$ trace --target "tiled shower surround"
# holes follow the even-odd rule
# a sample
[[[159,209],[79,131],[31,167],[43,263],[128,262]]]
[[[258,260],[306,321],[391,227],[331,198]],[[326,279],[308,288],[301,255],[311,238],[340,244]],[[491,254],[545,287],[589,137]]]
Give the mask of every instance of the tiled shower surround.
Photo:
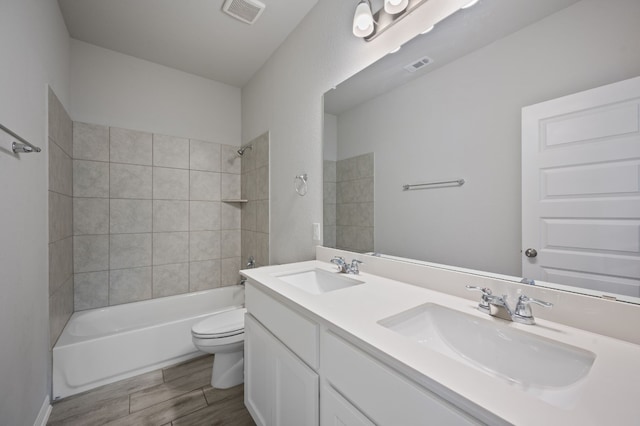
[[[251,148],[244,151],[242,159],[242,184],[241,195],[247,202],[242,205],[242,259],[245,264],[249,256],[253,256],[257,266],[264,266],[269,264],[269,133],[267,132],[248,143]]]
[[[74,294],[75,310],[82,310],[190,292],[238,283],[241,251],[241,210],[239,204],[221,202],[225,199],[239,199],[241,190],[241,161],[234,146],[91,124],[75,122],[73,126],[73,229],[75,288]]]
[[[368,153],[362,155],[337,161],[338,162],[324,160],[324,242],[326,246],[358,252],[367,252],[374,251],[374,153]]]
[[[48,137],[49,177],[49,312],[50,338],[50,344],[52,348],[74,309],[73,251],[72,180],[72,156],[73,152],[72,121],[53,91],[49,88],[48,95]]]

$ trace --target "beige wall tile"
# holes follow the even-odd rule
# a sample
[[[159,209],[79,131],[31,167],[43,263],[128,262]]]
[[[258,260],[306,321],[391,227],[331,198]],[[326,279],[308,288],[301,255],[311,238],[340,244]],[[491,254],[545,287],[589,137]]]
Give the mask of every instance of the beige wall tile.
[[[49,242],[53,242],[73,235],[73,200],[70,196],[59,194],[55,192],[49,191]]]
[[[173,295],[187,293],[189,289],[189,263],[181,263],[179,264],[158,265],[153,267],[153,287],[152,294],[153,298],[170,296]]]
[[[241,229],[241,214],[242,204],[236,203],[221,203],[221,229]]]
[[[110,199],[110,234],[129,233],[147,233],[152,231],[152,200]]]
[[[221,232],[221,249],[220,247],[221,254],[220,258],[239,257],[241,254],[241,230],[225,230]]]
[[[151,278],[152,276],[151,267],[112,270],[109,274],[109,304],[113,305],[149,299],[151,298]]]
[[[241,257],[231,258],[221,259],[221,286],[226,286],[235,285],[239,283],[241,278],[239,272],[241,268]]]
[[[190,140],[190,169],[195,170],[217,172],[221,172],[221,146],[218,144],[209,142],[194,140]]]
[[[49,294],[51,294],[59,289],[61,285],[65,283],[73,273],[74,269],[73,258],[73,237],[69,237],[49,244]]]
[[[189,201],[179,201],[153,200],[153,232],[189,231]]]
[[[57,144],[50,139],[49,142],[49,190],[57,192],[69,196],[73,195],[73,166],[71,157],[64,152]]]
[[[78,311],[97,308],[104,307],[109,305],[109,271],[101,271],[99,272],[79,273],[74,275],[74,310]]]
[[[93,198],[87,198],[73,197],[73,217],[74,235],[86,235],[109,234],[109,199]]]
[[[195,261],[216,259],[220,259],[220,231],[196,231],[190,232],[189,247],[189,255],[191,261]]]
[[[109,197],[109,164],[107,163],[82,160],[73,160],[73,197],[94,197],[105,198]]]
[[[261,200],[256,202],[256,231],[259,232],[269,234],[269,200]]]
[[[189,171],[185,170],[157,167],[153,167],[153,199],[176,200],[189,200]]]
[[[110,180],[109,193],[111,198],[152,199],[152,167],[126,164],[117,164],[111,163],[109,168],[110,172]]]
[[[190,216],[189,227],[191,231],[219,230],[221,227],[221,204],[225,204],[220,202],[198,201],[190,201],[189,218]]]
[[[78,159],[109,162],[109,127],[98,125],[79,122],[73,122],[73,158]]]
[[[153,134],[153,165],[156,166],[178,168],[185,169],[189,169],[189,140],[185,138],[181,138],[163,135]]]
[[[153,233],[153,264],[156,265],[181,263],[189,261],[189,232],[169,232],[167,233]]]
[[[91,235],[89,236],[74,236],[73,240],[74,260],[74,273],[109,270],[109,235]]]
[[[151,133],[142,132],[133,130],[110,127],[110,162],[143,165],[152,165],[152,137]]]
[[[242,158],[238,155],[237,150],[240,148],[237,146],[225,145],[221,145],[221,172],[228,173],[241,174],[241,164]]]
[[[220,287],[221,271],[221,264],[220,260],[209,260],[207,261],[193,261],[189,263],[190,272],[189,291],[191,292]]]
[[[241,194],[241,175],[236,174],[221,173],[221,199],[239,199]]]
[[[56,342],[73,311],[73,275],[55,292],[49,297],[50,339],[51,337],[50,344],[52,348]]]
[[[220,173],[205,172],[199,171],[190,171],[190,200],[207,201],[220,201],[221,197],[221,182]]]
[[[110,247],[109,261],[110,269],[118,269],[131,268],[151,265],[152,257],[152,233],[144,233],[142,234],[118,234],[109,236],[109,249]]]

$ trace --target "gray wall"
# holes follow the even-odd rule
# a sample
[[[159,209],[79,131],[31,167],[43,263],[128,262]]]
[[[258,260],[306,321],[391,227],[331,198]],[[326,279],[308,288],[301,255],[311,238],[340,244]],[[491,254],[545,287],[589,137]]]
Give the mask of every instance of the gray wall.
[[[0,72],[0,122],[42,149],[41,153],[13,155],[10,148],[13,139],[0,132],[0,247],[1,294],[0,299],[0,415],[0,425],[29,425],[35,422],[43,405],[48,403],[50,384],[48,257],[48,174],[47,85],[51,86],[65,107],[69,106],[69,38],[56,1],[16,0],[3,0],[0,15],[0,49],[5,57]]]
[[[583,0],[545,19],[341,115],[338,119],[338,159],[352,157],[372,150],[376,153],[375,226],[376,251],[459,266],[519,276],[521,267],[520,172],[521,110],[524,106],[640,75],[640,57],[638,53],[640,2],[633,0]],[[466,180],[464,187],[409,191],[401,191],[402,184],[462,178]]]
[[[85,123],[74,122],[74,188],[73,192],[74,236],[75,310],[82,310],[238,284],[241,251],[240,212],[236,207],[220,200],[239,197],[241,186],[241,161],[234,146]]]

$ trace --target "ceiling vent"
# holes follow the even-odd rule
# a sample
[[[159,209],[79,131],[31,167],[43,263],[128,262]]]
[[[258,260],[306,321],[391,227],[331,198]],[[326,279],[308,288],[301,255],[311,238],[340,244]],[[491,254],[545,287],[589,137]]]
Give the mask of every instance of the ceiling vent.
[[[430,58],[425,56],[425,57],[420,58],[405,66],[404,67],[405,70],[412,73],[418,70],[423,68],[427,65],[431,63],[432,61]]]
[[[265,4],[257,0],[226,0],[223,6],[222,10],[230,16],[248,24],[254,24],[266,7]]]

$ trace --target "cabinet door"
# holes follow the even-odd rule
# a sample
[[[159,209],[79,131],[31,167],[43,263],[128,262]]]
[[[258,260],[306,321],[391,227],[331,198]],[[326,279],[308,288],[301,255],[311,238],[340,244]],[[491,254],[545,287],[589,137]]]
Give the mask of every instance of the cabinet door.
[[[356,408],[347,401],[332,388],[326,385],[322,387],[321,398],[321,426],[374,426],[374,424]]]
[[[245,401],[245,405],[258,426],[266,426],[270,424],[271,410],[271,402],[270,404],[272,382],[271,377],[271,365],[272,359],[269,336],[262,331],[250,315],[245,315],[245,350],[244,354],[245,360],[245,391],[244,395]]]
[[[275,377],[274,383],[275,387],[274,396],[274,425],[282,426],[319,425],[319,376],[284,346],[276,340],[275,349],[274,371]]]
[[[263,426],[313,426],[319,424],[319,379],[317,374],[305,364],[256,320],[250,314],[245,317],[245,404],[258,425]]]

